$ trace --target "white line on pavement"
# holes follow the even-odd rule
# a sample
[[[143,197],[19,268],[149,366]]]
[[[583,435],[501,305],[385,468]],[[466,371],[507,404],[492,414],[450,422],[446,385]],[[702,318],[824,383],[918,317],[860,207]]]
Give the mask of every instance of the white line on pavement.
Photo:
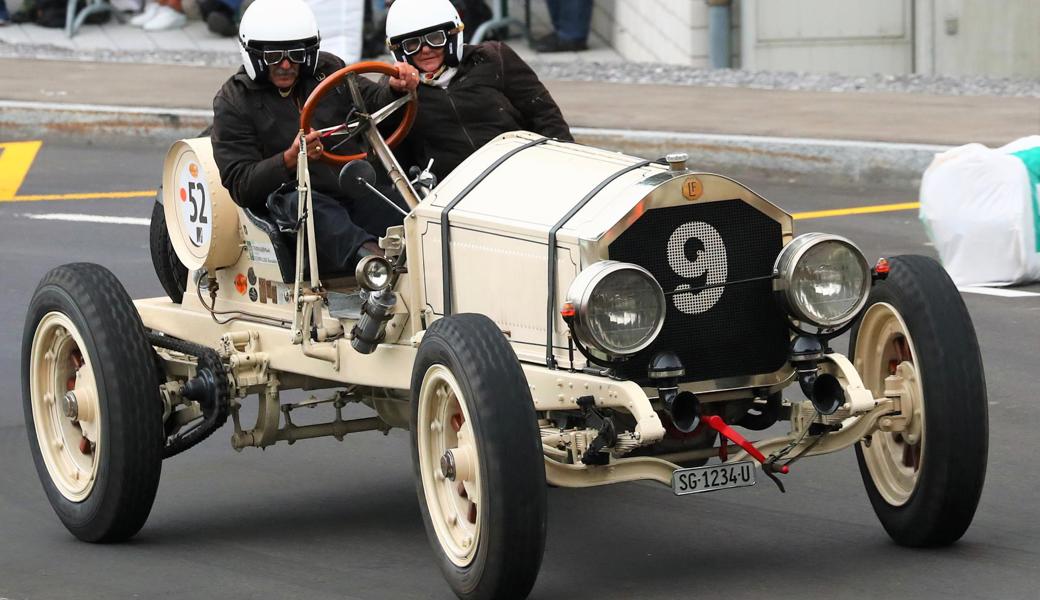
[[[38,220],[45,220],[113,224],[134,225],[147,226],[151,223],[149,218],[118,217],[69,213],[22,213],[20,216],[31,219]]]
[[[975,286],[966,286],[958,288],[961,292],[1010,298],[1027,297],[1033,297],[1040,296],[1040,293],[1023,291],[1003,288]]]
[[[0,109],[31,109],[35,110],[85,112],[145,115],[170,115],[190,117],[212,118],[212,110],[206,109],[125,106],[48,102],[0,100]]]

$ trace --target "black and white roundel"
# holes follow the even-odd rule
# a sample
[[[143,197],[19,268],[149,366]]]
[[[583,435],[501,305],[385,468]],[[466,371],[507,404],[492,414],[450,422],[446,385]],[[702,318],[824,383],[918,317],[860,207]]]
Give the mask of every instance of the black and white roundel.
[[[678,276],[691,280],[704,278],[703,286],[714,286],[694,292],[683,292],[692,288],[688,282],[678,285],[671,296],[675,308],[684,313],[693,315],[703,313],[711,309],[719,301],[726,287],[719,285],[727,282],[728,268],[728,259],[726,247],[720,234],[715,228],[705,222],[688,222],[676,228],[669,238],[667,244],[667,252],[668,264]]]

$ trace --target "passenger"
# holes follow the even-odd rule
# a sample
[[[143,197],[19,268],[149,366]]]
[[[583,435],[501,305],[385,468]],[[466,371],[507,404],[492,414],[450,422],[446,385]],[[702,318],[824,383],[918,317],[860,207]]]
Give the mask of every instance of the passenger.
[[[494,41],[463,47],[462,23],[457,11],[449,0],[396,0],[389,9],[386,27],[387,46],[396,60],[414,65],[421,73],[421,84],[418,90],[418,115],[409,135],[397,149],[401,163],[425,167],[430,159],[434,159],[433,171],[440,181],[471,154],[498,135],[515,130],[526,130],[564,141],[574,140],[558,106],[532,69],[508,45]]]
[[[211,138],[215,160],[223,183],[237,204],[263,213],[270,209],[281,222],[296,220],[295,193],[285,194],[289,202],[268,204],[268,198],[280,187],[295,180],[299,147],[298,135],[301,108],[320,80],[345,66],[342,60],[329,53],[319,53],[320,38],[314,15],[304,0],[257,0],[250,5],[241,19],[239,39],[244,66],[221,87],[214,100],[214,120]],[[386,227],[401,223],[401,215],[380,201],[346,198],[339,188],[337,167],[319,160],[323,146],[317,130],[305,136],[311,181],[319,269],[325,273],[351,273],[360,257],[380,252],[375,239],[386,232]],[[396,94],[414,90],[419,76],[414,66],[400,63],[396,76],[381,86],[364,78],[357,79],[369,111],[391,102]],[[330,91],[315,111],[311,126],[316,129],[344,123],[353,104],[346,85]],[[353,155],[362,151],[352,141],[336,152]]]

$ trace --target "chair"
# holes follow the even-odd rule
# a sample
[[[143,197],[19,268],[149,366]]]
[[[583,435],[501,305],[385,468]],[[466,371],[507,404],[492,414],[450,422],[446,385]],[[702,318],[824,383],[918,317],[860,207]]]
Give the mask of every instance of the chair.
[[[110,12],[117,13],[116,9],[106,0],[85,0],[85,7],[77,12],[77,5],[80,0],[68,0],[65,31],[67,37],[71,38],[90,15],[105,12]]]
[[[530,0],[525,0],[524,6],[525,18],[524,22],[508,16],[507,0],[492,0],[492,18],[480,25],[474,33],[470,43],[477,44],[481,42],[491,29],[513,25],[522,26],[525,37],[529,38],[530,14]]]

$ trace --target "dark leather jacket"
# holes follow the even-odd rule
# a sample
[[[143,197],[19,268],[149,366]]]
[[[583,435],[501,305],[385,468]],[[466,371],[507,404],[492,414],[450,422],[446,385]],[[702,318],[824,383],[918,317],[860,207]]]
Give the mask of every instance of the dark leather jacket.
[[[433,171],[441,180],[471,154],[496,136],[513,130],[525,130],[566,141],[574,140],[558,106],[532,69],[506,44],[493,41],[465,47],[461,64],[446,88],[420,85],[418,92],[418,116],[408,136],[398,151],[398,156],[403,164],[425,167],[431,157],[435,159]]]
[[[259,82],[251,80],[243,68],[226,81],[214,98],[214,120],[211,138],[215,160],[224,186],[229,190],[234,201],[242,206],[262,210],[267,196],[285,182],[295,179],[296,169],[287,169],[281,154],[291,146],[299,130],[300,110],[307,98],[322,79],[344,67],[343,61],[332,54],[320,53],[315,74],[302,74],[288,97],[282,97],[275,86],[265,80]],[[347,85],[343,83],[327,93],[312,117],[311,128],[318,129],[343,123],[353,105]],[[310,161],[309,166],[312,185],[316,191],[333,196],[341,196],[338,180],[339,167],[320,161]],[[394,95],[385,82],[377,84],[362,77],[358,80],[368,109],[373,110],[390,102]],[[341,154],[354,154],[360,152],[357,145],[350,141],[334,152]],[[334,146],[341,137],[329,137],[328,146]]]

